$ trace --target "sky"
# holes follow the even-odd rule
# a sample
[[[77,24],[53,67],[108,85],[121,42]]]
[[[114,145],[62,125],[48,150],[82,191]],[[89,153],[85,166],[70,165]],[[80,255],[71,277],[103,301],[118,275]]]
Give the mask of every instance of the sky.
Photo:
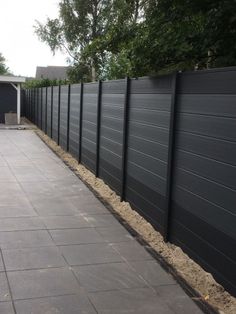
[[[60,66],[67,65],[66,60],[67,56],[60,52],[57,52],[54,57],[47,45],[39,41],[33,27],[36,23],[35,21],[46,22],[47,17],[54,18],[58,16],[58,4],[59,0],[0,0],[0,10],[1,14],[0,21],[0,51],[6,59],[6,63],[10,70],[14,75],[18,75],[31,77],[35,77],[36,67],[40,66],[56,65]]]

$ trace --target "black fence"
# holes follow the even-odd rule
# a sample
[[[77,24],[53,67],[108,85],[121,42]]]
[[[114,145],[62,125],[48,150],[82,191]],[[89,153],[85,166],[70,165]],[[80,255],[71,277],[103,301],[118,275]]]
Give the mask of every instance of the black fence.
[[[180,73],[154,78],[145,78],[110,81],[26,90],[25,115],[83,164],[103,180],[158,230],[163,234],[164,238],[178,245],[209,272],[232,293],[236,296],[236,113],[236,68]]]

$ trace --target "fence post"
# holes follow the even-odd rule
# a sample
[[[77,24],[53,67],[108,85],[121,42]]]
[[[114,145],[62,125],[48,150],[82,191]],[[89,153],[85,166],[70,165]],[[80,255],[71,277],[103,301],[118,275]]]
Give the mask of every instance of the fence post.
[[[29,119],[32,123],[32,93],[33,89],[31,89],[30,94],[30,102],[29,115]]]
[[[26,118],[29,119],[29,109],[30,95],[30,91],[28,88],[27,99],[27,103],[26,114]]]
[[[35,94],[36,96],[35,90],[36,90],[34,87],[34,95],[33,108],[34,112],[33,115],[33,119],[35,125],[36,123],[36,99]]]
[[[67,115],[67,151],[69,151],[69,143],[70,127],[70,98],[71,90],[71,86],[69,83],[68,88],[68,103],[67,110],[68,108]]]
[[[37,106],[37,127],[39,127],[39,91],[37,87],[36,92],[36,96],[37,102],[36,100]]]
[[[47,93],[48,87],[46,87],[46,93],[45,108],[45,132],[47,135]]]
[[[97,126],[96,143],[96,165],[95,176],[98,177],[99,175],[99,170],[100,152],[100,139],[101,115],[101,100],[102,86],[102,82],[103,81],[99,80],[98,85],[98,90],[97,107]]]
[[[33,90],[33,99],[32,114],[32,120],[35,125],[35,87]]]
[[[53,86],[51,86],[51,138],[53,138]]]
[[[128,137],[128,133],[129,113],[130,93],[130,79],[128,76],[126,79],[126,86],[125,93],[124,106],[123,125],[123,138],[122,157],[122,167],[121,172],[122,170],[121,177],[121,201],[125,200],[125,194],[126,180],[127,160],[127,151]]]
[[[32,88],[31,95],[31,108],[30,119],[33,124],[33,90]]]
[[[171,214],[172,196],[173,174],[174,165],[175,143],[175,136],[176,116],[176,112],[177,88],[178,72],[174,72],[172,77],[171,90],[171,97],[170,120],[169,134],[168,149],[168,154],[167,171],[166,194],[166,209],[164,215],[164,235],[163,233],[164,240],[166,243],[169,239]]]
[[[41,99],[40,103],[41,109],[40,113],[41,115],[41,124],[40,128],[42,131],[43,125],[43,89],[41,86],[40,91],[41,95]]]
[[[61,85],[59,85],[58,96],[58,133],[57,144],[60,145],[60,113],[61,97]]]
[[[34,116],[33,114],[34,118],[34,124],[38,123],[36,121],[36,88],[34,88],[34,104],[33,109],[34,107],[33,111],[34,109]]]
[[[34,91],[33,94],[34,92],[33,97],[33,121],[36,126],[36,88],[34,88]]]
[[[83,93],[84,87],[83,82],[81,82],[80,91],[80,111],[79,128],[79,147],[78,162],[81,163],[82,149],[81,151],[82,147],[82,130],[83,114]]]
[[[35,100],[35,123],[37,127],[38,120],[37,122],[38,118],[38,110],[37,95],[37,87],[35,90],[35,98],[34,96]]]
[[[30,93],[30,100],[29,115],[29,119],[32,123],[32,91],[33,91],[31,88]]]

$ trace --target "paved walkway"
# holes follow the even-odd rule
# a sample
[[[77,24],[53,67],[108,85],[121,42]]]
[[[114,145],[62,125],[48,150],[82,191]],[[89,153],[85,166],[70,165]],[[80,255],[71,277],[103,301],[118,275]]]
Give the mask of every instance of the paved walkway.
[[[57,313],[70,314],[116,314],[120,313],[147,314],[198,314],[202,313],[171,277],[156,262],[141,245],[136,242],[132,237],[94,196],[88,189],[38,137],[31,131],[0,130],[0,246],[1,250],[0,263],[0,314],[53,314]]]

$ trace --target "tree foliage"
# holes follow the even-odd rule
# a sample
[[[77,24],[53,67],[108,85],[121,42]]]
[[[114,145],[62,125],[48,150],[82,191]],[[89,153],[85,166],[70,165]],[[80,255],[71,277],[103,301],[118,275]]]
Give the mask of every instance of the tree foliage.
[[[24,88],[26,89],[30,89],[44,87],[53,86],[64,85],[69,84],[69,81],[65,80],[60,80],[52,79],[54,80],[46,79],[29,79],[31,80],[27,80],[23,85]]]
[[[52,20],[48,19],[45,25],[44,25],[37,21],[36,32],[42,41],[47,42],[53,52],[59,49],[67,51],[72,60],[72,64],[76,65],[80,72],[84,70],[87,76],[87,67],[91,67],[91,78],[96,79],[95,73],[99,73],[99,67],[102,57],[102,52],[98,55],[92,51],[90,54],[85,54],[85,48],[99,37],[103,35],[105,32],[109,18],[109,10],[111,6],[111,1],[107,0],[61,0],[59,4],[59,18]]]
[[[9,74],[9,70],[7,66],[6,65],[6,60],[2,54],[0,52],[0,75],[4,75]]]
[[[38,23],[36,31],[41,40],[48,43],[52,50],[61,49],[66,49],[72,58],[73,67],[70,72],[74,80],[89,80],[97,78],[120,78],[127,75],[134,76],[148,75],[154,73],[163,73],[175,70],[198,69],[223,66],[236,65],[236,0],[94,0],[60,0],[59,15],[56,20],[48,20],[45,25]]]

